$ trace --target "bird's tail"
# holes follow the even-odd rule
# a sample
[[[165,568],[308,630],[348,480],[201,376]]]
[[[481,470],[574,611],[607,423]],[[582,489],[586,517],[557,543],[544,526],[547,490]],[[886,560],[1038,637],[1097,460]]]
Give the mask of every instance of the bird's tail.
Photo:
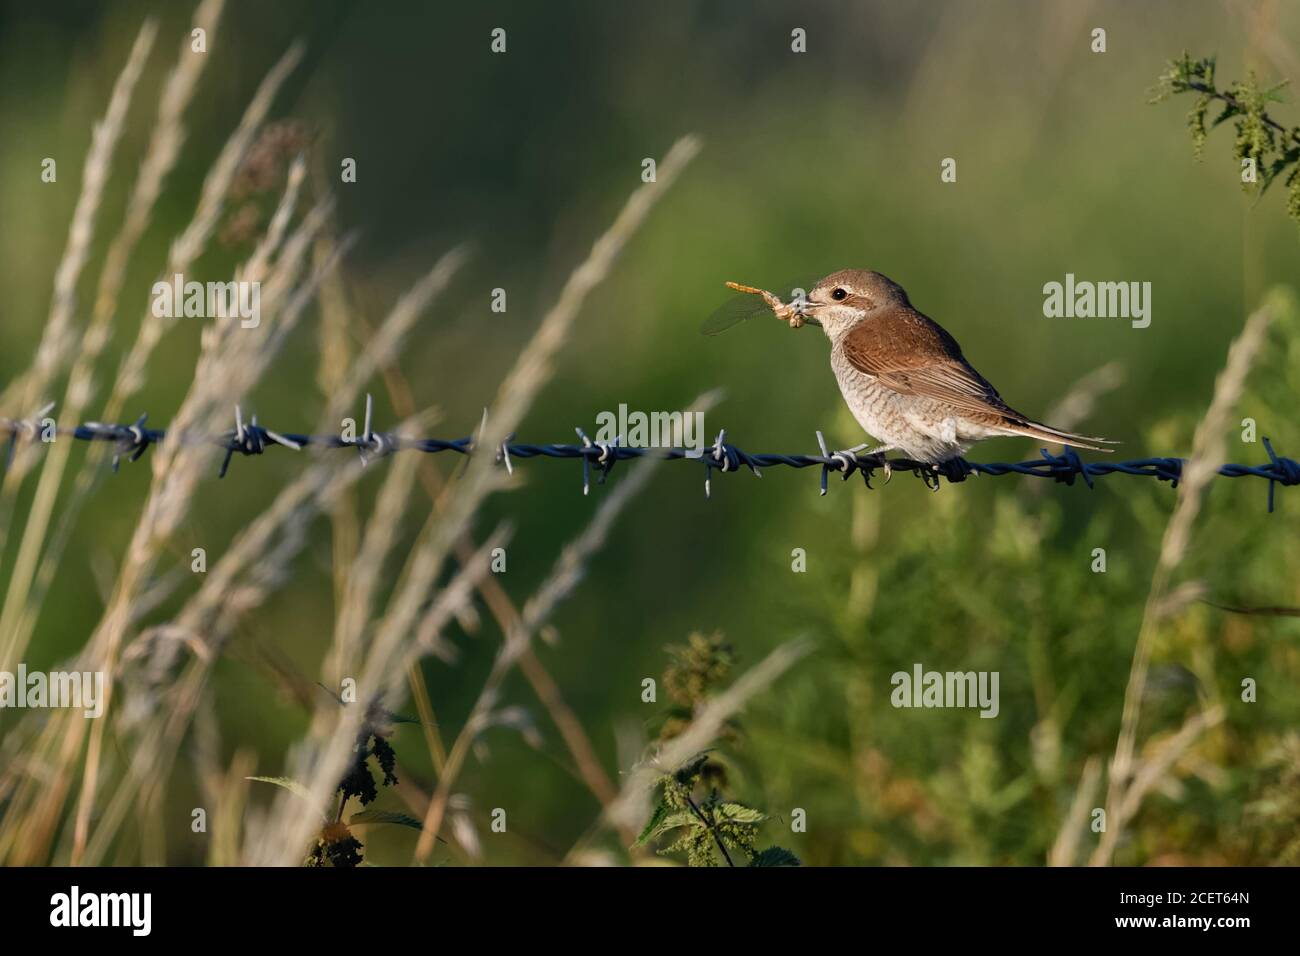
[[[1111,454],[1115,449],[1102,446],[1119,443],[1099,437],[1082,435],[1061,430],[1027,419],[1013,419],[1009,418],[1003,421],[1003,428],[1006,434],[1021,435],[1054,444],[1065,445]]]

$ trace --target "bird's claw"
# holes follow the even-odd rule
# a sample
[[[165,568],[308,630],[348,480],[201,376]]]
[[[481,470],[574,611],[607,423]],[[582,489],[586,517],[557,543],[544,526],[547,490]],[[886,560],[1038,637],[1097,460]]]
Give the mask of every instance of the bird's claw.
[[[891,462],[885,457],[888,451],[892,450],[890,446],[880,446],[865,453],[862,457],[875,460],[873,464],[864,465],[859,461],[859,467],[870,468],[879,468],[883,471],[886,485],[892,480],[893,468]],[[867,445],[860,445],[851,451],[857,452],[862,450]]]

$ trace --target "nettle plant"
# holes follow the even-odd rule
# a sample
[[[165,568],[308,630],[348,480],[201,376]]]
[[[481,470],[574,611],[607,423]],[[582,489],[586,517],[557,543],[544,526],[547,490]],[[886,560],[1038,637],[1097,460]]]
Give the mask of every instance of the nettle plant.
[[[753,866],[798,866],[801,862],[792,852],[777,845],[757,850],[759,832],[769,815],[723,795],[727,782],[727,763],[715,750],[698,754],[672,772],[661,775],[655,785],[657,800],[654,811],[634,845],[658,844],[661,855],[684,854],[688,866],[746,865]],[[735,654],[721,634],[704,635],[692,633],[686,645],[666,648],[672,660],[664,673],[663,684],[673,702],[664,717],[659,736],[661,743],[679,735],[692,718],[729,679],[735,663]],[[739,727],[728,721],[719,737],[726,743],[739,744]]]
[[[393,824],[421,830],[422,824],[407,814],[368,807],[378,796],[380,783],[385,787],[397,785],[396,754],[387,738],[392,735],[396,724],[419,722],[413,718],[395,714],[372,704],[368,709],[357,738],[348,770],[336,789],[338,797],[334,820],[323,819],[316,843],[304,863],[307,867],[356,867],[364,862],[363,845],[352,832],[352,827],[361,824]],[[286,777],[252,777],[248,779],[274,784],[305,798],[309,793],[303,783]],[[344,818],[349,801],[355,797],[364,808]],[[380,782],[376,781],[375,770],[380,773]],[[345,707],[344,700],[333,695]]]
[[[1245,81],[1234,82],[1223,90],[1218,87],[1215,73],[1216,61],[1214,57],[1194,59],[1185,51],[1180,58],[1170,62],[1153,90],[1152,103],[1161,103],[1176,94],[1194,93],[1196,98],[1188,114],[1188,124],[1196,156],[1201,158],[1209,130],[1230,121],[1235,129],[1234,154],[1241,164],[1243,188],[1260,196],[1280,178],[1288,189],[1287,213],[1300,225],[1300,126],[1286,127],[1265,112],[1267,104],[1284,102],[1280,93],[1287,81],[1268,87],[1261,85],[1252,71]],[[1218,109],[1217,115],[1209,119],[1212,109]]]

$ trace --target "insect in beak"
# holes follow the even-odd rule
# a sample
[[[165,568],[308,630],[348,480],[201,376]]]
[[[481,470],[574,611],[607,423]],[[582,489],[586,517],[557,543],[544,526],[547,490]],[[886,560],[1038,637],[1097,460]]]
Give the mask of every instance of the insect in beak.
[[[814,310],[820,307],[820,304],[812,302],[805,298],[794,300],[795,314],[806,324],[821,327],[820,321],[810,314],[810,310]]]

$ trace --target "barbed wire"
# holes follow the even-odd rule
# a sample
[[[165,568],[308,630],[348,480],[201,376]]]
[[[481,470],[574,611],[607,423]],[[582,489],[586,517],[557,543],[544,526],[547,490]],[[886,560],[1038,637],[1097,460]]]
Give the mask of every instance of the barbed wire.
[[[1084,461],[1067,445],[1059,456],[1042,449],[1041,458],[1017,463],[979,463],[957,458],[938,464],[828,448],[821,431],[816,432],[819,454],[751,454],[728,442],[723,429],[711,445],[700,449],[628,446],[614,441],[592,441],[581,428],[574,428],[582,444],[533,444],[513,442],[513,434],[496,449],[496,460],[513,473],[513,460],[539,457],[581,460],[583,495],[589,493],[593,469],[602,484],[619,461],[644,457],[699,461],[705,469],[705,495],[711,497],[713,472],[730,473],[746,468],[759,477],[765,467],[820,468],[820,494],[826,495],[829,475],[836,472],[844,481],[859,473],[869,489],[877,471],[883,472],[887,483],[895,472],[909,472],[937,492],[942,478],[954,484],[976,475],[998,476],[1016,474],[1073,485],[1078,477],[1091,489],[1095,479],[1115,474],[1152,478],[1178,486],[1186,459],[1171,457],[1151,457],[1127,461]],[[234,455],[256,456],[276,446],[298,451],[310,446],[356,449],[364,463],[401,451],[413,450],[431,454],[447,451],[468,455],[475,449],[475,436],[457,439],[417,438],[373,429],[373,401],[368,394],[363,428],[355,437],[281,432],[259,424],[256,415],[245,423],[240,406],[235,407],[235,428],[214,436],[197,436],[185,440],[212,443],[226,450],[217,477],[225,477]],[[167,437],[167,430],[147,428],[145,414],[129,425],[88,422],[68,429],[49,424],[50,404],[29,420],[0,419],[0,434],[9,434],[5,465],[7,471],[20,437],[49,441],[48,435],[68,435],[80,441],[113,443],[112,468],[116,471],[122,458],[134,462]],[[1273,513],[1275,485],[1300,485],[1300,461],[1278,456],[1267,437],[1261,440],[1270,462],[1261,465],[1225,464],[1216,473],[1227,478],[1254,477],[1268,480],[1268,512]]]

